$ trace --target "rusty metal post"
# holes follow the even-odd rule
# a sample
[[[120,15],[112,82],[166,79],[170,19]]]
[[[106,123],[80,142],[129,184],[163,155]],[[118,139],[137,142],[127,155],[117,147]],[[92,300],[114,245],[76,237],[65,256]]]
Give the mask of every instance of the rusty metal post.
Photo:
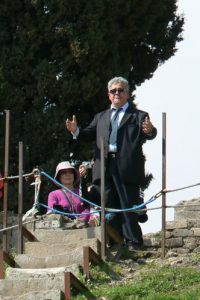
[[[4,251],[2,250],[0,250],[0,279],[4,279]]]
[[[105,165],[104,161],[105,157],[104,152],[104,139],[102,136],[100,139],[100,143],[101,149],[100,147],[101,155],[101,256],[102,260],[105,260],[106,253],[106,243],[105,224]]]
[[[23,241],[22,222],[23,204],[23,143],[21,142],[19,142],[19,174],[18,193],[18,249],[18,254],[22,254],[23,252]]]
[[[6,116],[5,138],[5,148],[4,167],[4,178],[8,177],[9,163],[9,149],[10,131],[10,112],[9,110],[5,110]],[[4,190],[3,209],[3,228],[7,228],[8,218],[8,182],[9,181],[5,180],[4,185]],[[4,231],[3,234],[3,251],[7,252],[8,243],[7,242],[7,231]]]
[[[166,113],[163,113],[162,116],[162,190],[165,190],[166,188]],[[161,243],[162,247],[162,252],[161,254],[162,260],[165,256],[165,251],[166,225],[166,195],[164,192],[162,195],[162,239]]]
[[[71,273],[69,272],[64,272],[64,288],[65,286],[64,293],[65,293],[64,296],[65,296],[64,299],[66,300],[70,300],[71,298]]]
[[[84,246],[83,249],[83,271],[85,278],[86,282],[88,280],[90,276],[89,271],[89,264],[90,260],[89,253],[89,248],[88,246]]]

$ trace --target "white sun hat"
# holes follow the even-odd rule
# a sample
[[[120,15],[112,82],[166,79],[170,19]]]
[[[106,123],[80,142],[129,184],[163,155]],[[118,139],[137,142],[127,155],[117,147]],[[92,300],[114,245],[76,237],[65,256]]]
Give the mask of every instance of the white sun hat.
[[[58,180],[58,176],[60,171],[64,170],[68,170],[69,169],[73,170],[75,178],[74,177],[75,181],[74,179],[75,182],[78,178],[78,173],[75,167],[70,164],[69,161],[64,161],[62,162],[61,162],[57,165],[56,170],[54,177],[57,181]]]

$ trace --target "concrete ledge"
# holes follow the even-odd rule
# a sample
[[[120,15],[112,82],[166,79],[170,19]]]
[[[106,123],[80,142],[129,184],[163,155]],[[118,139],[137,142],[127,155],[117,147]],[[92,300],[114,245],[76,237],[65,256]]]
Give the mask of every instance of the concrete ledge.
[[[39,257],[44,257],[52,255],[56,255],[71,252],[75,250],[79,250],[81,253],[83,250],[83,246],[90,246],[95,252],[97,249],[97,241],[96,237],[91,239],[87,239],[72,243],[68,243],[64,244],[63,243],[59,243],[53,244],[55,243],[48,244],[50,243],[36,242],[26,242],[25,245],[25,250],[24,254],[31,255]]]
[[[9,279],[23,279],[36,278],[34,279],[41,278],[54,278],[60,276],[62,276],[64,279],[64,272],[69,272],[69,271],[75,275],[76,276],[78,276],[80,269],[79,265],[77,264],[73,264],[67,267],[62,267],[39,269],[28,269],[12,268],[8,268],[6,274],[6,278]]]
[[[34,291],[27,293],[24,294],[20,296],[14,296],[16,297],[10,296],[0,296],[0,300],[37,300],[35,299],[42,300],[61,300],[62,298],[62,292],[59,290],[53,290],[51,291]]]
[[[57,276],[59,277],[51,278],[36,278],[38,279],[32,278],[19,280],[15,279],[6,279],[0,280],[0,299],[5,299],[1,297],[12,297],[11,299],[15,299],[14,297],[18,297],[27,293],[34,292],[48,291],[49,292],[53,290],[62,291],[64,291],[64,280],[63,276]],[[42,300],[40,298],[31,298],[34,299]],[[45,300],[48,299],[47,297]]]
[[[95,238],[99,238],[100,240],[101,234],[101,228],[100,226],[98,227],[91,227],[80,229],[76,229],[70,230],[66,229],[66,230],[61,229],[53,230],[52,229],[48,230],[43,229],[39,230],[32,231],[32,232],[37,239],[38,241],[48,243],[50,244],[55,243],[72,243],[86,239]]]
[[[48,268],[61,267],[65,267],[69,266],[73,264],[79,264],[81,265],[83,261],[83,251],[80,251],[80,249],[74,249],[76,250],[67,253],[55,255],[51,255],[44,257],[40,257],[29,255],[24,254],[18,255],[14,258],[17,264],[20,268],[30,269],[37,268]]]

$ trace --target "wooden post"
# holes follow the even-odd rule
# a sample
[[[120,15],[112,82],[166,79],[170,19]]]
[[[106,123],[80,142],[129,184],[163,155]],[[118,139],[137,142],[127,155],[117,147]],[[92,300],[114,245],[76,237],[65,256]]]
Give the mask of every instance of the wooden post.
[[[23,143],[21,142],[19,142],[19,175],[18,194],[18,232],[18,254],[22,254],[23,252],[23,239],[22,226],[22,222],[23,204],[23,166]]]
[[[88,289],[73,273],[69,272],[65,272],[64,275],[64,299],[66,300],[70,300],[71,298],[71,287],[73,287],[79,292],[86,295],[87,294],[86,298],[89,299],[96,299],[96,298]]]
[[[5,138],[5,148],[4,167],[4,178],[8,177],[9,163],[9,149],[10,131],[10,112],[9,110],[5,110],[6,115],[6,119]],[[8,219],[7,212],[8,214],[8,180],[5,180],[4,185],[4,190],[3,209],[3,228],[5,228],[7,227]],[[7,252],[7,231],[4,231],[3,234],[3,251]]]
[[[162,190],[164,191],[166,188],[166,113],[163,113],[162,116]],[[162,244],[162,252],[161,254],[162,260],[165,256],[165,245],[166,221],[166,195],[164,192],[162,195]]]
[[[105,170],[104,161],[105,157],[104,152],[104,140],[102,136],[100,140],[101,150],[100,148],[101,152],[101,256],[102,260],[105,260],[105,256],[106,256],[105,252],[106,252],[106,243],[105,224]]]
[[[84,246],[83,249],[83,271],[86,282],[88,280],[90,276],[89,271],[89,264],[90,260],[89,253],[89,248],[88,246]]]
[[[100,264],[104,261],[100,258],[102,257],[91,248],[88,246],[84,246],[83,249],[83,273],[85,277],[86,282],[90,277],[89,269],[89,265],[90,261],[91,261],[97,264]]]
[[[3,252],[4,254],[3,250],[0,250],[0,279],[4,279],[4,264],[3,266],[4,261],[4,257]]]

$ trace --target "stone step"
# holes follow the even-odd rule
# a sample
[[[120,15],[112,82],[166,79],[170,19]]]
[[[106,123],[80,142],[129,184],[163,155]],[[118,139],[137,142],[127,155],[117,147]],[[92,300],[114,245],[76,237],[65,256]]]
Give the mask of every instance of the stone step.
[[[52,290],[50,291],[34,291],[26,293],[22,295],[16,296],[1,296],[0,294],[0,300],[37,300],[61,300],[63,299],[62,292],[59,290]]]
[[[6,279],[0,280],[0,300],[7,300],[16,299],[23,300],[27,299],[34,300],[38,299],[41,300],[62,300],[62,292],[64,292],[64,272],[70,271],[72,273],[77,277],[80,271],[79,265],[75,264],[67,267],[54,268],[38,269],[28,269],[12,268],[8,267],[6,273]]]
[[[95,251],[97,251],[97,239],[95,238],[90,238],[92,239],[87,239],[79,241],[75,243],[65,243],[67,244],[59,243],[55,243],[48,244],[50,243],[36,242],[26,242],[25,245],[24,250],[24,254],[31,255],[39,257],[41,257],[53,255],[64,254],[62,253],[72,252],[75,250],[79,249],[80,252],[82,252],[83,246],[89,246]]]
[[[68,243],[66,244],[60,243],[62,244],[51,244],[40,242],[29,242],[25,243],[25,248],[26,254],[15,255],[15,261],[19,267],[27,269],[31,268],[45,268],[64,267],[73,264],[78,264],[83,265],[83,246],[89,245],[93,250],[97,252],[97,239],[92,238],[92,239],[83,240],[73,244]]]
[[[36,237],[38,241],[48,243],[50,244],[55,243],[62,243],[67,244],[74,243],[81,240],[93,238],[101,238],[101,228],[100,226],[98,227],[91,227],[80,229],[73,229],[69,230],[69,229],[64,230],[60,229],[52,229],[48,230],[44,229],[37,229],[31,232]]]
[[[69,272],[69,271],[77,277],[80,271],[80,266],[77,264],[73,264],[67,267],[45,268],[31,269],[25,269],[8,267],[6,271],[6,279],[27,279],[31,278],[35,279],[44,278],[52,278],[59,277],[64,278],[64,272]]]
[[[17,279],[1,279],[0,282],[0,299],[7,299],[4,297],[10,297],[10,299],[16,299],[15,297],[23,296],[22,300],[23,299],[39,299],[39,300],[43,299],[60,300],[61,291],[64,291],[64,277],[62,276],[55,276],[57,277],[43,278],[39,278]],[[41,297],[35,298],[33,297],[31,298],[30,297],[34,295],[30,295],[33,293],[34,294],[41,293]],[[50,295],[51,290],[54,298],[49,298],[47,297],[45,298],[43,297],[49,294]],[[25,298],[28,294],[30,298],[26,298]],[[42,297],[42,292],[44,293]]]
[[[16,255],[15,257],[15,261],[20,268],[46,268],[63,267],[68,266],[72,264],[78,264],[82,265],[83,261],[83,248],[77,248],[67,253],[62,253],[57,255],[53,255],[43,256],[43,257],[24,254]]]

